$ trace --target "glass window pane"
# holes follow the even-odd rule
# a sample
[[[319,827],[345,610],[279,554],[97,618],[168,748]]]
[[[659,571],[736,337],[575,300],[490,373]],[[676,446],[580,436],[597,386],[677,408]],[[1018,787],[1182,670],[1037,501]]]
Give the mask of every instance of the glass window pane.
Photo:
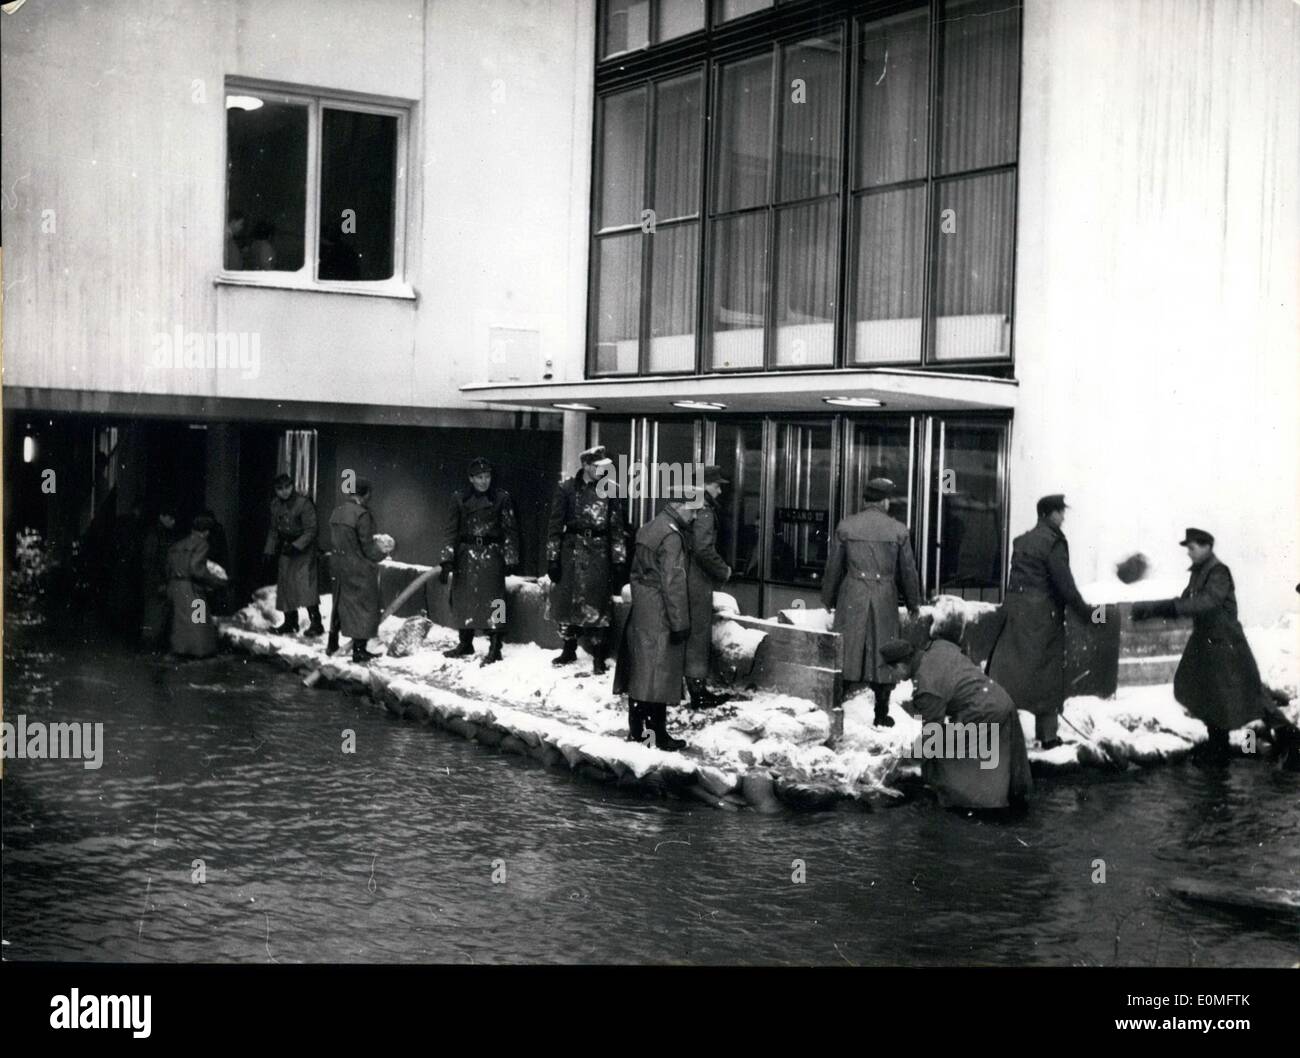
[[[634,458],[632,447],[632,421],[628,419],[620,420],[597,420],[592,422],[591,444],[605,445],[610,457],[614,462],[613,472],[617,475],[617,481],[626,486],[628,475],[628,470]],[[632,516],[634,505],[630,497],[624,496],[623,514],[630,520]],[[634,530],[640,526],[639,520],[631,526]]]
[[[832,528],[830,513],[832,457],[830,424],[808,424],[782,423],[778,426],[777,460],[774,480],[775,506],[768,579],[815,584],[821,580],[827,559],[829,534]]]
[[[659,23],[657,41],[664,41],[704,28],[705,0],[659,0]]]
[[[939,591],[978,599],[985,598],[984,592],[999,593],[1002,583],[1003,529],[1002,484],[999,478],[999,454],[1006,434],[1003,424],[956,424],[949,422],[944,425],[943,451],[936,449],[936,462],[930,487],[938,515],[938,568],[936,581]],[[992,594],[985,601],[997,601],[997,594]],[[948,487],[942,485],[948,471]]]
[[[659,229],[646,239],[652,253],[651,328],[649,367],[650,372],[695,371],[696,355],[695,331],[699,228],[696,222]]]
[[[601,52],[602,58],[647,46],[649,39],[649,23],[650,5],[649,0],[605,0],[604,31]]]
[[[634,373],[638,368],[639,323],[641,301],[641,260],[643,236],[639,230],[632,234],[600,238],[595,245],[597,283],[595,373]]]
[[[1015,192],[1015,176],[1011,171],[939,182],[935,184],[935,223],[938,228],[935,300],[935,355],[938,360],[958,360],[1010,356]]]
[[[929,46],[928,12],[923,10],[865,25],[862,33],[858,79],[858,154],[854,187],[866,187],[925,177],[927,147]]]
[[[640,222],[644,199],[645,138],[646,128],[646,89],[639,89],[603,97],[601,109],[601,181],[599,201],[599,227],[604,228]]]
[[[863,509],[865,488],[870,479],[884,477],[894,482],[896,495],[891,499],[888,514],[904,524],[909,525],[913,507],[912,498],[913,467],[912,420],[873,420],[852,422],[853,442],[845,501],[845,513],[855,513]]]
[[[768,178],[771,147],[772,57],[765,55],[721,67],[719,75],[716,136],[717,146],[713,202],[716,210],[730,210],[766,203],[768,199]]]
[[[925,187],[867,194],[856,199],[857,221],[854,228],[857,243],[851,355],[853,363],[919,361],[921,352],[925,241]]]
[[[834,200],[781,210],[778,216],[777,239],[776,322],[776,363],[781,366],[825,365],[833,363],[838,261],[838,203]]]
[[[793,201],[836,192],[840,187],[841,101],[841,47],[839,34],[825,38],[802,42],[784,49],[784,70],[778,96],[781,101],[780,161],[780,201]]]
[[[940,47],[938,168],[943,174],[1015,162],[1017,155],[1019,76],[1019,7],[1001,0],[948,0],[943,6]]]
[[[767,299],[767,217],[764,212],[719,220],[713,223],[712,238],[713,281],[712,286],[712,365],[714,369],[749,367],[762,368]]]
[[[320,219],[318,275],[319,279],[372,281],[392,278],[396,179],[397,117],[326,108],[322,110]]]
[[[227,97],[227,216],[223,265],[228,271],[251,270],[299,271],[304,262],[308,120],[306,105],[264,101],[255,109],[246,109],[237,103],[254,97],[233,95]]]
[[[652,423],[653,464],[646,467],[652,513],[658,513],[667,501],[663,498],[686,485],[688,474],[692,482],[698,480],[694,419],[676,419]]]
[[[701,76],[697,74],[661,83],[657,86],[656,108],[654,208],[658,221],[697,214],[699,206],[701,171]]]
[[[720,552],[733,569],[733,577],[759,578],[761,552],[763,451],[762,453],[762,422],[719,422],[716,427],[715,452],[714,460],[730,484],[724,487],[720,500],[721,512],[719,519]]]
[[[715,0],[715,21],[719,22],[728,21],[772,6],[773,0]]]

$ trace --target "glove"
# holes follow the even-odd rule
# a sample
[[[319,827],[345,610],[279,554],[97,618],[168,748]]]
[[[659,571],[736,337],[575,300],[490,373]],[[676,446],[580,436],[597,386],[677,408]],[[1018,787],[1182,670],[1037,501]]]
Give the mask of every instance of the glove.
[[[446,585],[449,581],[451,573],[451,567],[445,563],[440,568],[438,579],[441,584]]]
[[[562,578],[562,567],[560,563],[556,562],[548,565],[548,578],[554,583],[559,583]]]
[[[686,642],[689,637],[689,629],[671,631],[669,635],[669,641],[671,644],[678,645]]]

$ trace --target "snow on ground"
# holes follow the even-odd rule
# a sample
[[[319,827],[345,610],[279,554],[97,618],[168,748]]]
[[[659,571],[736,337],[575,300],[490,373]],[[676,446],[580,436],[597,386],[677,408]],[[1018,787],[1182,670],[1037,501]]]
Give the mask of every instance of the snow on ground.
[[[506,644],[502,663],[482,667],[485,637],[476,638],[476,658],[451,660],[441,652],[456,642],[455,630],[434,624],[416,653],[402,658],[381,656],[385,645],[402,626],[402,618],[388,618],[369,647],[376,656],[368,668],[352,664],[348,645],[332,658],[324,656],[325,640],[267,634],[280,617],[274,609],[274,588],[266,588],[220,629],[224,639],[243,650],[279,658],[296,668],[319,669],[329,679],[369,685],[373,693],[394,707],[475,738],[571,767],[594,769],[593,775],[625,781],[656,780],[684,786],[713,803],[728,796],[736,803],[743,775],[773,776],[777,794],[794,803],[823,803],[836,797],[864,799],[900,796],[897,785],[920,771],[906,751],[920,734],[920,723],[899,707],[911,697],[911,683],[899,684],[890,703],[894,728],[875,728],[873,694],[865,688],[844,701],[842,734],[834,750],[823,745],[830,735],[830,717],[811,701],[769,691],[701,712],[670,708],[669,731],[689,742],[686,753],[668,753],[626,741],[626,705],[610,691],[611,675],[591,676],[589,658],[581,651],[579,664],[556,668],[550,663],[556,652],[531,644]],[[1119,768],[1177,759],[1206,737],[1205,727],[1175,703],[1170,685],[1121,688],[1114,700],[1076,697],[1068,700],[1060,733],[1064,744],[1051,751],[1029,750],[1038,769]],[[1248,631],[1269,684],[1288,689],[1292,718],[1300,719],[1296,700],[1298,616],[1288,615],[1275,627]],[[744,666],[764,633],[719,620],[713,640]],[[1020,713],[1027,744],[1033,746],[1033,716]],[[324,595],[321,610],[328,625],[331,597]]]

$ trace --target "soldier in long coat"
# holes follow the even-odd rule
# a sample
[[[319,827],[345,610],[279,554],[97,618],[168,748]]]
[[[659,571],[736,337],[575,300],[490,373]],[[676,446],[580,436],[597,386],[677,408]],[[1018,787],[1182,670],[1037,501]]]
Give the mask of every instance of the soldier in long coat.
[[[888,713],[889,698],[899,678],[897,667],[882,659],[880,648],[887,641],[900,636],[899,601],[900,593],[912,617],[918,615],[921,601],[919,578],[907,527],[886,513],[895,487],[888,478],[872,478],[864,491],[865,509],[842,520],[836,529],[822,589],[823,604],[834,609],[833,630],[842,636],[844,681],[846,685],[865,682],[871,687],[875,700],[875,724],[888,727],[895,723]]]
[[[729,483],[717,465],[703,467],[703,497],[694,519],[689,540],[688,592],[691,612],[690,636],[687,643],[685,675],[692,709],[708,708],[730,699],[730,695],[714,693],[707,686],[712,651],[713,593],[728,581],[732,571],[717,549],[719,508],[718,499],[724,485]]]
[[[1063,495],[1055,494],[1042,497],[1037,503],[1038,524],[1014,540],[1006,600],[1003,605],[1004,624],[989,660],[988,673],[1010,694],[1017,707],[1035,714],[1036,734],[1042,748],[1049,749],[1062,744],[1057,734],[1059,713],[1063,710],[1065,697],[1065,608],[1073,609],[1083,620],[1089,620],[1092,611],[1077,589],[1070,570],[1068,543],[1061,529],[1066,507]]]
[[[211,656],[217,652],[217,637],[213,616],[209,611],[208,598],[211,590],[221,583],[208,572],[207,564],[209,552],[208,537],[212,524],[211,518],[200,515],[193,519],[191,534],[171,545],[167,553],[167,592],[171,610],[171,649],[174,654],[199,658]]]
[[[516,513],[509,493],[492,486],[493,467],[487,459],[477,457],[468,465],[470,487],[456,492],[448,508],[440,557],[440,580],[445,584],[454,572],[451,600],[453,619],[459,627],[459,645],[443,653],[450,657],[473,655],[473,637],[476,630],[490,634],[490,647],[483,664],[490,664],[500,660],[506,620],[506,575],[516,571],[521,558]]]
[[[582,467],[576,475],[558,484],[550,508],[547,548],[548,574],[552,584],[549,602],[563,642],[563,651],[552,660],[556,666],[575,662],[579,636],[593,637],[593,674],[605,673],[610,646],[608,638],[613,610],[612,594],[621,590],[627,562],[627,545],[622,504],[606,480],[612,463],[604,446],[597,446],[579,454]]]
[[[675,499],[637,532],[630,576],[632,604],[624,629],[613,685],[614,693],[629,695],[629,740],[640,741],[647,725],[654,733],[657,747],[666,750],[681,749],[686,743],[670,736],[666,730],[667,707],[681,703],[685,664],[685,654],[691,619],[687,583],[689,556],[687,541],[696,511]]]
[[[959,615],[945,627],[937,622],[931,633],[934,637],[920,651],[906,639],[891,640],[881,648],[886,659],[903,664],[913,680],[912,710],[925,725],[951,723],[960,724],[996,725],[985,730],[976,744],[990,745],[989,738],[997,736],[996,767],[982,768],[980,760],[970,757],[926,757],[922,763],[922,777],[935,791],[944,807],[979,808],[1000,808],[1027,798],[1033,787],[1027,750],[1016,707],[1010,696],[959,648],[963,622]],[[922,743],[928,733],[923,727]]]
[[[319,636],[325,633],[319,607],[317,536],[318,530],[317,511],[309,498],[295,491],[292,479],[286,474],[279,474],[273,481],[274,496],[270,504],[270,525],[264,547],[264,555],[277,558],[277,608],[284,613],[283,622],[273,630],[278,633],[294,633],[299,627],[298,607],[306,607],[310,620],[307,636]]]
[[[142,598],[141,641],[146,648],[157,649],[164,647],[168,638],[170,622],[168,583],[168,551],[181,535],[176,528],[175,514],[172,508],[165,506],[159,511],[156,521],[145,534],[141,547],[141,594]]]
[[[1181,543],[1187,550],[1192,563],[1188,585],[1177,599],[1133,604],[1131,615],[1135,620],[1192,616],[1193,629],[1175,674],[1174,693],[1176,700],[1207,726],[1210,735],[1204,752],[1215,759],[1228,756],[1230,730],[1262,718],[1294,737],[1289,721],[1276,707],[1261,680],[1258,668],[1238,618],[1234,582],[1229,568],[1213,553],[1214,537],[1202,529],[1188,528]]]
[[[352,661],[359,664],[368,664],[370,656],[366,648],[368,640],[377,634],[381,610],[378,563],[388,554],[374,539],[378,529],[368,505],[373,490],[366,478],[357,478],[351,495],[332,512],[329,523],[332,543],[331,570],[335,581],[333,605],[337,610],[340,632],[352,640]]]

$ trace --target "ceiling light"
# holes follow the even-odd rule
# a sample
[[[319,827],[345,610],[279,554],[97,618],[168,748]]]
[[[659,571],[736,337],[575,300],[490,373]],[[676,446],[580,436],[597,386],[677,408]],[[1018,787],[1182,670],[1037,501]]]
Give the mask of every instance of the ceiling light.
[[[585,412],[593,412],[599,410],[596,406],[580,403],[553,403],[553,408],[566,411]]]
[[[884,406],[884,402],[873,398],[836,396],[824,398],[824,402],[830,405],[846,407],[863,407],[878,408]]]
[[[693,410],[704,410],[709,411],[724,410],[727,406],[721,402],[686,400],[672,402],[672,406],[679,408]]]
[[[242,95],[226,95],[226,109],[239,109],[247,111],[253,111],[261,108],[264,104],[263,100],[254,96]]]

